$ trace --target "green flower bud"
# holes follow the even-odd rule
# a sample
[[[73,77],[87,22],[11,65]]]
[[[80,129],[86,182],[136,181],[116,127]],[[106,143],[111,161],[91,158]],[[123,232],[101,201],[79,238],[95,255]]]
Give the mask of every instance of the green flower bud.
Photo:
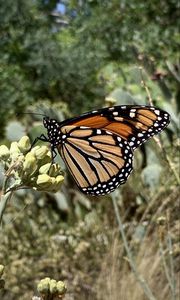
[[[56,190],[60,190],[59,189],[61,185],[64,180],[64,177],[62,175],[58,175],[55,179],[55,182]]]
[[[50,281],[49,288],[51,294],[55,294],[57,291],[57,284],[56,280],[53,279]]]
[[[25,157],[25,160],[23,164],[23,168],[25,172],[29,174],[33,174],[37,169],[37,164],[36,159],[33,153],[32,152],[28,152]]]
[[[36,146],[32,148],[31,151],[34,155],[35,153],[39,148],[40,150],[40,146]]]
[[[47,189],[52,186],[53,182],[52,178],[53,180],[53,178],[46,174],[42,174],[38,175],[36,183],[37,187],[37,189],[41,190],[43,189]],[[55,179],[54,180],[55,182]]]
[[[58,174],[59,176],[59,174],[61,170],[60,166],[56,163],[54,164],[51,165],[51,166],[48,174],[53,177],[56,177]]]
[[[10,148],[10,154],[14,154],[12,153],[16,152],[20,153],[20,148],[19,150],[18,143],[16,142],[12,142]]]
[[[36,146],[32,148],[31,151],[34,154],[38,161],[40,160],[40,164],[41,166],[46,164],[47,163],[53,162],[52,161],[52,157],[51,153],[47,147],[45,146]]]
[[[4,266],[2,265],[0,265],[0,277],[2,277],[4,270]]]
[[[47,174],[48,173],[49,175],[50,166],[51,168],[51,163],[46,163],[48,164],[42,165],[39,169],[39,174]]]
[[[51,187],[50,185],[48,191],[57,192],[60,188],[62,181],[63,183],[64,177],[61,175],[56,176],[58,177],[51,177],[52,182]]]
[[[30,150],[31,146],[30,140],[28,136],[23,136],[18,143],[18,146],[21,151],[23,154],[28,152]]]
[[[10,154],[10,152],[8,148],[6,147],[8,146],[2,145],[0,147],[0,161],[2,159],[3,160],[4,159],[5,160],[9,158]]]
[[[46,190],[50,192],[56,192],[58,191],[60,187],[62,182],[63,182],[64,178],[62,175],[58,175],[57,177],[51,177],[47,174],[39,174],[36,181],[36,184],[35,184],[38,190]]]
[[[40,160],[46,157],[47,154],[49,150],[46,146],[42,146],[38,149],[36,149],[34,153],[37,159]]]
[[[21,152],[18,146],[18,143],[16,142],[12,142],[10,148],[10,155],[12,159],[12,160],[16,160],[21,154]]]
[[[47,277],[47,278],[42,279],[39,283],[37,287],[38,292],[43,294],[47,294],[49,291],[49,285],[51,280],[49,280],[51,279]]]
[[[48,163],[52,163],[52,156],[50,151],[48,150],[47,154],[46,155],[41,161],[41,165],[44,165]]]
[[[65,294],[67,290],[66,285],[65,286],[64,282],[60,281],[58,281],[57,284],[56,283],[58,293],[61,295]]]

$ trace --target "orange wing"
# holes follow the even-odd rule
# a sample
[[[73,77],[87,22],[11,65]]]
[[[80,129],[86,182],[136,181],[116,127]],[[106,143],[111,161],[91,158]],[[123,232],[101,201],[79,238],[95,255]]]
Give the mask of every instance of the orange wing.
[[[106,130],[92,129],[82,126],[78,127],[74,126],[64,126],[61,130],[64,135],[66,135],[63,144],[57,147],[70,172],[71,173],[79,188],[82,192],[91,195],[103,195],[111,192],[121,184],[123,184],[127,179],[132,169],[132,164],[133,156],[131,148],[125,140],[117,136]]]
[[[75,118],[69,121],[69,125],[80,126],[86,126],[91,128],[102,129],[107,130],[121,137],[125,140],[127,140],[129,144],[133,150],[137,148],[141,144],[154,135],[159,133],[169,124],[170,120],[169,114],[166,112],[157,108],[149,106],[113,106],[115,107],[105,108],[97,111],[93,111],[85,114],[77,118]]]

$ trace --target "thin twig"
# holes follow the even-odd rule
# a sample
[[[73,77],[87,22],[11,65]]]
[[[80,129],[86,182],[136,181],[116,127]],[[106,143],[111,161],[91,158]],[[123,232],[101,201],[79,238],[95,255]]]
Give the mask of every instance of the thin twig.
[[[14,190],[12,189],[7,190],[7,185],[9,177],[5,175],[4,181],[3,182],[2,193],[0,201],[0,227],[2,224],[2,220],[4,212],[6,208],[8,202],[11,198],[13,194]]]
[[[162,144],[161,142],[161,148],[163,155],[169,166],[176,180],[178,185],[180,185],[180,178],[174,166],[174,165],[169,156],[166,152],[166,151],[163,145]]]
[[[4,178],[2,189],[2,195],[3,195],[7,192],[6,189],[8,180],[8,176],[5,175]]]
[[[121,236],[124,244],[125,250],[126,250],[129,263],[134,274],[141,287],[149,300],[156,300],[151,290],[145,280],[139,273],[136,266],[130,249],[128,245],[127,239],[124,230],[123,225],[121,219],[116,201],[116,198],[114,193],[112,193],[112,200],[116,218]]]
[[[169,225],[169,217],[167,212],[167,215],[167,244],[169,257],[170,273],[171,284],[172,298],[174,300],[176,299],[176,288],[175,275],[174,270],[173,253],[172,241],[171,237]]]
[[[174,288],[171,277],[169,274],[169,272],[168,267],[166,262],[165,257],[163,250],[162,242],[160,241],[159,245],[160,253],[160,254],[162,261],[165,273],[167,280],[172,292],[173,295],[174,293]],[[174,296],[172,299],[175,300]]]
[[[11,191],[3,195],[2,196],[0,202],[0,226],[1,226],[3,215],[4,212],[8,202],[11,198],[13,193],[12,191]]]
[[[180,179],[177,172],[176,171],[172,162],[170,158],[166,152],[166,151],[159,138],[157,137],[153,137],[153,138],[157,144],[160,149],[161,149],[165,159],[167,162],[176,180],[178,185],[180,184]],[[146,83],[143,77],[142,71],[142,67],[139,67],[140,72],[141,76],[141,81],[142,85],[145,89],[147,94],[149,104],[152,106],[153,105],[153,101],[148,87],[146,84]]]
[[[150,106],[153,106],[153,101],[148,87],[147,86],[143,77],[143,73],[142,72],[143,68],[141,67],[139,67],[141,78],[141,83],[144,88],[145,88],[147,94],[148,100]]]
[[[8,178],[6,175],[3,182],[2,193],[0,201],[0,226],[1,226],[3,214],[6,207],[8,201],[11,195],[11,192],[8,192],[7,194],[6,189]]]

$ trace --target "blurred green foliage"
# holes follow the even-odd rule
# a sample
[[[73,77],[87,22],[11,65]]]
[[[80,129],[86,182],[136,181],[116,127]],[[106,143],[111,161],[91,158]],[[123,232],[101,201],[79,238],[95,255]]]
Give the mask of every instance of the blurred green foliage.
[[[178,27],[180,21],[178,1],[174,0],[147,1],[123,0],[93,0],[81,1],[75,0],[61,1],[65,6],[65,13],[61,13],[56,10],[57,1],[36,0],[32,1],[18,0],[7,0],[1,2],[0,19],[0,136],[8,146],[13,137],[21,136],[24,131],[33,139],[42,133],[42,119],[28,115],[16,117],[16,113],[31,111],[45,113],[60,120],[110,103],[123,104],[147,104],[147,93],[141,84],[142,76],[149,89],[154,104],[170,112],[172,121],[166,132],[161,134],[162,142],[174,169],[178,170],[178,147],[177,143],[178,117],[180,105],[180,62],[178,57],[180,38]],[[5,300],[29,299],[34,293],[36,281],[47,276],[70,283],[68,287],[76,299],[105,299],[97,296],[96,286],[102,262],[111,247],[114,231],[116,224],[110,200],[111,196],[96,199],[88,198],[78,192],[72,179],[66,174],[65,183],[57,194],[43,194],[36,192],[19,192],[5,214],[3,229],[0,233],[0,263],[7,266],[5,273],[7,287],[2,294]],[[142,227],[141,219],[152,226],[150,232],[154,231],[153,225],[155,212],[163,205],[160,211],[163,215],[167,207],[171,207],[174,223],[177,219],[177,209],[174,209],[177,195],[177,183],[172,170],[167,164],[155,142],[151,141],[135,154],[135,170],[126,184],[117,190],[119,200],[118,204],[122,211],[126,225],[133,223],[134,232]],[[15,128],[13,119],[19,122]],[[58,158],[59,162],[63,169],[63,162]],[[125,277],[128,269],[126,265]],[[151,203],[154,198],[157,202]],[[121,253],[125,253],[122,247]],[[176,227],[172,221],[172,226]]]
[[[9,117],[20,111],[25,111],[27,106],[36,102],[40,99],[49,99],[52,103],[62,100],[68,103],[70,108],[75,114],[101,104],[103,99],[107,92],[106,81],[103,75],[98,76],[101,69],[113,62],[119,70],[119,77],[123,79],[126,85],[126,77],[123,73],[127,66],[134,64],[142,64],[151,76],[155,76],[158,68],[162,68],[160,78],[157,82],[166,97],[172,96],[176,91],[176,80],[169,71],[167,61],[172,65],[171,71],[176,72],[178,55],[179,35],[177,28],[178,1],[154,1],[149,2],[141,1],[137,2],[133,0],[129,1],[86,1],[81,3],[77,1],[68,1],[66,5],[66,14],[55,17],[52,9],[56,1],[45,2],[37,1],[7,0],[1,4],[0,19],[0,40],[1,56],[0,60],[1,122],[1,129],[7,122]],[[62,24],[66,19],[67,26]],[[113,70],[109,76],[113,76]]]

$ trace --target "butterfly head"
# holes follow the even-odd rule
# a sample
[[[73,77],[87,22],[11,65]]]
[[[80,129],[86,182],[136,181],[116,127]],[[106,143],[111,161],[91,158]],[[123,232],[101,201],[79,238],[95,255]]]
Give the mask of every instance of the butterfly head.
[[[59,123],[55,119],[51,119],[48,117],[44,117],[43,120],[43,124],[46,129],[47,129],[48,139],[49,137],[49,142],[55,146],[59,145],[61,142],[61,136],[59,128]]]
[[[43,124],[46,129],[48,129],[49,121],[50,121],[49,117],[44,117],[43,120]]]

